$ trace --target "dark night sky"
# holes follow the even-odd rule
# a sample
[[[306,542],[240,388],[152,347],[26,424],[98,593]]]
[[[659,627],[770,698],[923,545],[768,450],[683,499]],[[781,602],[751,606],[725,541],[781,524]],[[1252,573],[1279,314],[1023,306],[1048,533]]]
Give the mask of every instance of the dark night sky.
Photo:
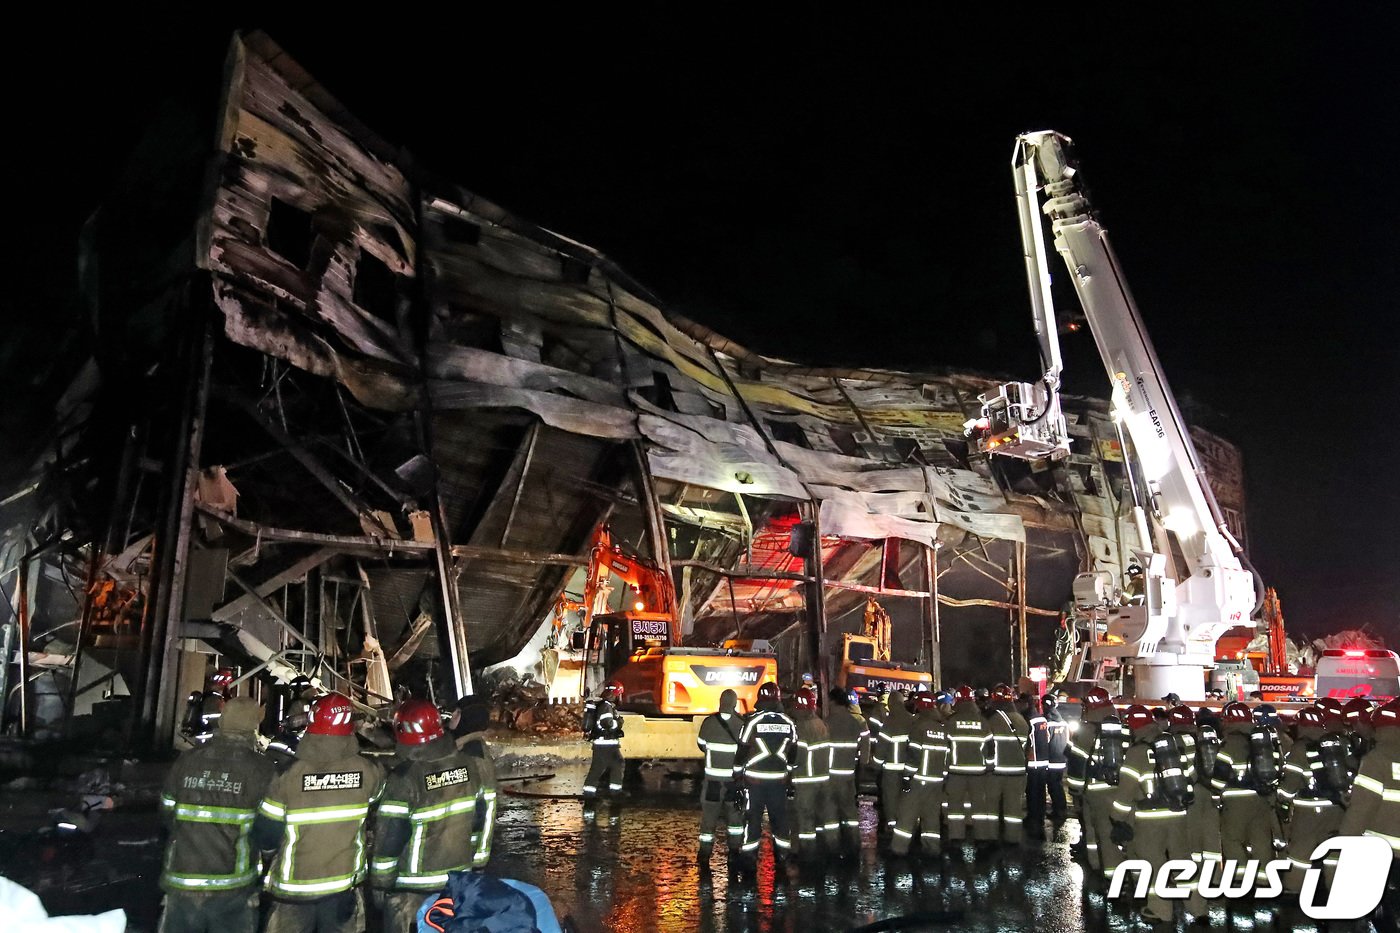
[[[176,86],[216,80],[230,29],[261,26],[364,122],[438,172],[528,218],[603,250],[680,312],[769,355],[819,363],[915,368],[954,365],[1032,377],[1037,371],[1010,187],[1009,157],[1016,132],[1054,127],[1076,138],[1083,169],[1179,398],[1205,422],[1245,448],[1254,562],[1282,595],[1290,627],[1314,634],[1367,622],[1400,644],[1400,486],[1391,476],[1400,457],[1393,419],[1400,397],[1400,236],[1394,191],[1400,136],[1395,20],[1382,4],[1353,19],[1264,4],[1239,5],[1211,20],[1095,17],[1078,5],[967,23],[945,19],[767,23],[705,19],[571,17],[538,7],[515,22],[393,25],[377,17],[334,29],[251,19],[185,27],[70,27],[4,59],[12,162],[3,313],[10,339],[0,358],[4,390],[14,399],[77,321],[72,287],[77,227],[100,200],[156,102]],[[1066,348],[1072,389],[1107,391],[1088,336]]]

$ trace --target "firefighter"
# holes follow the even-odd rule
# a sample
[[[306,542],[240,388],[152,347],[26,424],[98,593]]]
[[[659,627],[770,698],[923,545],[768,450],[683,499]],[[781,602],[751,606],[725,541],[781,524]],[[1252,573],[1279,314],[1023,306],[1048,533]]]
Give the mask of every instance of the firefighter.
[[[1025,712],[1029,729],[1029,736],[1026,746],[1027,769],[1026,774],[1026,834],[1033,839],[1045,839],[1045,805],[1049,781],[1049,767],[1051,731],[1049,720],[1045,714],[1046,707],[1045,700],[1035,697],[1027,698]],[[1053,699],[1049,706],[1053,710]]]
[[[256,750],[255,734],[261,714],[257,703],[249,698],[234,698],[225,703],[216,732],[209,741],[183,752],[169,771],[161,798],[161,815],[170,833],[159,884],[166,895],[159,931],[166,933],[255,933],[258,919],[258,865],[251,855],[248,836],[258,805],[275,774],[275,764]]]
[[[1350,801],[1341,824],[1340,835],[1371,835],[1384,839],[1392,848],[1392,867],[1396,858],[1400,858],[1400,700],[1392,700],[1374,711],[1370,723],[1375,741],[1374,748],[1361,760],[1360,770],[1355,776]]]
[[[366,875],[365,832],[370,810],[383,792],[384,777],[380,765],[360,755],[353,727],[353,707],[346,697],[334,692],[312,702],[309,726],[291,766],[273,780],[259,807],[253,831],[255,841],[262,850],[276,850],[265,884],[273,900],[264,933],[357,933],[364,929],[364,908],[357,888]]]
[[[963,684],[954,694],[955,702],[946,724],[949,747],[948,776],[944,785],[948,842],[962,842],[970,833],[979,841],[993,838],[992,816],[986,812],[986,785],[995,753],[993,736],[976,702],[973,688]]]
[[[878,759],[881,765],[879,800],[882,832],[892,832],[899,809],[899,801],[904,789],[906,756],[912,718],[909,713],[904,692],[897,689],[889,692],[886,716],[878,735]]]
[[[730,688],[721,693],[718,712],[708,715],[702,722],[696,741],[704,756],[704,778],[701,789],[701,817],[699,831],[699,860],[702,870],[708,871],[716,831],[726,833],[728,847],[731,857],[739,851],[743,830],[740,810],[733,798],[734,761],[739,747],[739,737],[744,725],[742,716],[737,710],[737,693]]]
[[[1224,732],[1222,744],[1218,752],[1212,784],[1221,798],[1221,834],[1222,856],[1242,866],[1250,859],[1257,860],[1262,881],[1262,865],[1274,857],[1275,848],[1282,848],[1282,841],[1273,804],[1274,794],[1281,770],[1281,755],[1273,732],[1267,725],[1255,723],[1249,706],[1236,700],[1226,705],[1222,713]]]
[[[861,709],[868,728],[868,735],[862,755],[862,763],[867,768],[866,775],[869,779],[873,771],[873,780],[877,789],[883,770],[883,754],[879,737],[888,714],[886,703],[885,687],[882,683],[876,687],[873,693],[868,691],[861,699]]]
[[[826,804],[832,754],[826,724],[817,715],[817,691],[804,687],[796,694],[793,718],[796,730],[796,753],[792,778],[793,795],[792,821],[797,837],[797,854],[804,859],[810,859],[817,855],[819,837],[834,850],[834,840],[830,840],[826,832],[828,817]]]
[[[735,782],[741,782],[745,797],[745,830],[741,848],[749,868],[754,867],[762,832],[763,814],[767,811],[776,861],[781,863],[791,848],[788,819],[787,794],[795,757],[796,725],[782,710],[778,685],[771,681],[760,685],[755,711],[748,717],[741,735],[733,772]]]
[[[1219,740],[1213,721],[1204,713],[1198,718],[1190,707],[1178,705],[1168,710],[1167,733],[1174,741],[1176,753],[1185,771],[1191,794],[1185,817],[1185,846],[1191,860],[1203,866],[1208,862],[1214,863],[1210,877],[1218,881],[1221,856],[1219,803],[1209,780],[1214,771]],[[1207,918],[1207,905],[1197,886],[1193,883],[1185,911],[1194,918]]]
[[[1126,747],[1126,740],[1111,698],[1105,689],[1096,687],[1088,691],[1084,697],[1081,724],[1071,744],[1066,776],[1072,793],[1076,796],[1079,807],[1086,862],[1090,870],[1102,872],[1104,876],[1110,876],[1121,860],[1121,852],[1112,838],[1111,811],[1119,770]]]
[[[1359,762],[1371,748],[1375,734],[1371,722],[1371,703],[1363,697],[1354,697],[1344,704],[1342,711],[1351,736],[1350,742],[1353,760]]]
[[[596,798],[606,777],[610,793],[616,795],[621,793],[625,766],[620,747],[623,731],[622,721],[616,710],[615,702],[622,698],[623,688],[620,682],[613,680],[604,685],[598,698],[591,698],[585,704],[583,714],[583,733],[592,743],[592,760],[582,789],[585,801]]]
[[[1337,835],[1343,818],[1343,803],[1351,788],[1347,765],[1347,741],[1344,735],[1327,731],[1322,710],[1308,706],[1295,714],[1295,741],[1285,760],[1277,795],[1280,815],[1287,829],[1287,856],[1293,865],[1285,879],[1285,887],[1291,893],[1300,893],[1306,870],[1311,866],[1311,854],[1319,843]],[[1335,867],[1335,859],[1328,859],[1325,868]]]
[[[489,860],[494,829],[496,790],[479,772],[480,757],[459,750],[443,728],[441,712],[428,700],[408,699],[394,713],[395,738],[403,758],[387,778],[384,795],[377,808],[375,843],[370,877],[377,892],[383,892],[384,933],[405,933],[413,927],[415,914],[426,896],[447,886],[449,872],[483,868]]]
[[[1065,821],[1068,809],[1064,779],[1067,766],[1069,739],[1069,729],[1060,712],[1058,698],[1052,693],[1045,696],[1042,702],[1042,708],[1048,734],[1047,761],[1045,783],[1051,807],[1050,818],[1057,826]]]
[[[986,716],[988,728],[993,736],[992,775],[986,783],[985,812],[991,816],[990,828],[993,839],[998,839],[1004,844],[1019,844],[1022,840],[1026,800],[1027,764],[1026,744],[1030,733],[1028,722],[1015,707],[1016,695],[1009,685],[1002,683],[995,686],[987,705]]]
[[[907,768],[912,778],[909,791],[903,796],[894,832],[891,851],[898,856],[908,855],[916,829],[919,835],[921,853],[926,856],[940,855],[942,840],[941,826],[944,782],[947,772],[949,748],[944,718],[939,710],[938,700],[933,693],[921,692],[915,695],[915,714],[911,727]]]
[[[315,697],[315,689],[311,680],[304,675],[297,675],[288,686],[288,702],[277,732],[269,743],[267,751],[280,768],[288,767],[294,759],[298,744],[309,722],[310,703]]]
[[[219,668],[209,676],[205,690],[191,693],[187,701],[186,714],[182,732],[192,743],[198,744],[208,740],[214,735],[224,705],[230,694],[236,675],[231,668]]]
[[[1150,862],[1154,876],[1167,860],[1190,858],[1187,829],[1187,811],[1192,792],[1174,737],[1165,733],[1162,723],[1143,705],[1132,705],[1123,717],[1132,741],[1120,767],[1120,779],[1112,802],[1113,838],[1124,843],[1129,857]],[[1151,888],[1140,916],[1149,923],[1168,922],[1173,919],[1172,906]]]
[[[836,839],[830,831],[833,823],[839,827],[842,854],[847,855],[859,852],[860,844],[857,774],[862,746],[868,739],[869,730],[855,703],[839,688],[833,688],[829,694],[829,704],[826,722],[831,750],[830,778],[827,783],[828,845]]]

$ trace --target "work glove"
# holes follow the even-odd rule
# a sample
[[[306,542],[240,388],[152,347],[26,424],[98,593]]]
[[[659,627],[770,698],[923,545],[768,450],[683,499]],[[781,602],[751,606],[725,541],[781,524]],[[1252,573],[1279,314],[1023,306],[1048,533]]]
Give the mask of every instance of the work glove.
[[[731,803],[739,803],[741,800],[741,791],[737,782],[731,782],[726,789],[724,797],[725,801]]]
[[[1132,826],[1126,822],[1116,821],[1112,821],[1111,840],[1116,844],[1125,845],[1131,842],[1134,837],[1134,830]]]

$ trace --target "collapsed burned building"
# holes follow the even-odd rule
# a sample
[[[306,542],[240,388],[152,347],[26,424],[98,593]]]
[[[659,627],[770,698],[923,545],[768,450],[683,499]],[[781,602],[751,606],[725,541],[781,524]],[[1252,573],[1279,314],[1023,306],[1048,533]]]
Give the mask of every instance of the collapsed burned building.
[[[134,155],[124,182],[87,225],[81,267],[98,349],[61,399],[37,460],[2,502],[5,643],[21,648],[7,674],[7,718],[33,735],[100,728],[162,748],[172,741],[183,701],[215,664],[231,664],[255,686],[305,673],[371,707],[389,704],[397,688],[447,698],[472,689],[474,674],[548,642],[555,604],[577,584],[600,526],[673,578],[682,637],[700,645],[735,637],[770,640],[786,679],[828,663],[835,633],[858,630],[869,597],[893,615],[893,654],[949,680],[1011,680],[1050,655],[1075,572],[1119,567],[1136,539],[1126,513],[1121,447],[1102,399],[1068,400],[1076,452],[1053,470],[989,461],[968,448],[962,429],[996,379],[972,373],[820,368],[756,354],[677,314],[597,250],[537,226],[433,173],[362,125],[264,34],[236,36],[208,112],[173,113]],[[1230,482],[1222,505],[1243,515],[1238,450],[1204,433],[1197,439]],[[816,532],[820,560],[793,557],[790,531],[801,521]]]

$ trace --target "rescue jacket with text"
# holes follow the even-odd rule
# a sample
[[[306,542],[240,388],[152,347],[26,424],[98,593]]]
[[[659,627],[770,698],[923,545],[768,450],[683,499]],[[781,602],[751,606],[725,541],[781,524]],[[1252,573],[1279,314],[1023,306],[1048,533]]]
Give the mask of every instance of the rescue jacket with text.
[[[740,748],[734,764],[734,777],[754,782],[779,782],[786,781],[796,755],[796,725],[777,705],[762,701],[758,709],[748,717],[740,736]]]
[[[371,876],[375,887],[437,891],[446,885],[449,872],[483,867],[490,858],[496,803],[496,788],[487,783],[479,767],[481,759],[458,751],[450,739],[445,737],[408,749],[404,759],[390,774],[376,812],[376,838]]]
[[[994,736],[975,701],[967,700],[956,703],[945,725],[950,751],[948,771],[950,775],[984,774],[990,770],[995,759]]]
[[[360,755],[355,736],[307,735],[301,740],[293,763],[273,780],[260,805],[254,834],[262,849],[277,849],[267,880],[267,891],[279,899],[314,899],[349,890],[362,881],[366,874],[365,831],[372,805],[382,795],[384,779],[380,765]]]
[[[860,761],[861,744],[868,739],[869,731],[865,719],[858,713],[846,706],[838,705],[828,713],[826,721],[830,746],[832,750],[830,772],[833,777],[845,777],[854,776]]]
[[[719,712],[708,715],[702,722],[697,738],[697,744],[705,756],[704,775],[706,779],[728,781],[733,778],[734,760],[739,748],[739,738],[744,726],[743,718],[737,711],[733,701],[729,701],[727,711],[723,706]]]
[[[794,784],[818,785],[827,781],[830,774],[831,750],[828,730],[824,721],[811,712],[800,712],[793,717],[796,730],[796,751],[792,779]]]
[[[946,776],[950,752],[945,719],[936,709],[919,713],[913,720],[911,728],[907,769],[912,775],[914,780],[920,783],[941,783]]]
[[[236,890],[255,883],[259,869],[249,841],[258,805],[277,771],[273,762],[255,749],[252,734],[217,734],[201,745],[182,753],[169,771],[161,797],[161,813],[171,833],[160,879],[161,888],[168,892],[204,892]]]

